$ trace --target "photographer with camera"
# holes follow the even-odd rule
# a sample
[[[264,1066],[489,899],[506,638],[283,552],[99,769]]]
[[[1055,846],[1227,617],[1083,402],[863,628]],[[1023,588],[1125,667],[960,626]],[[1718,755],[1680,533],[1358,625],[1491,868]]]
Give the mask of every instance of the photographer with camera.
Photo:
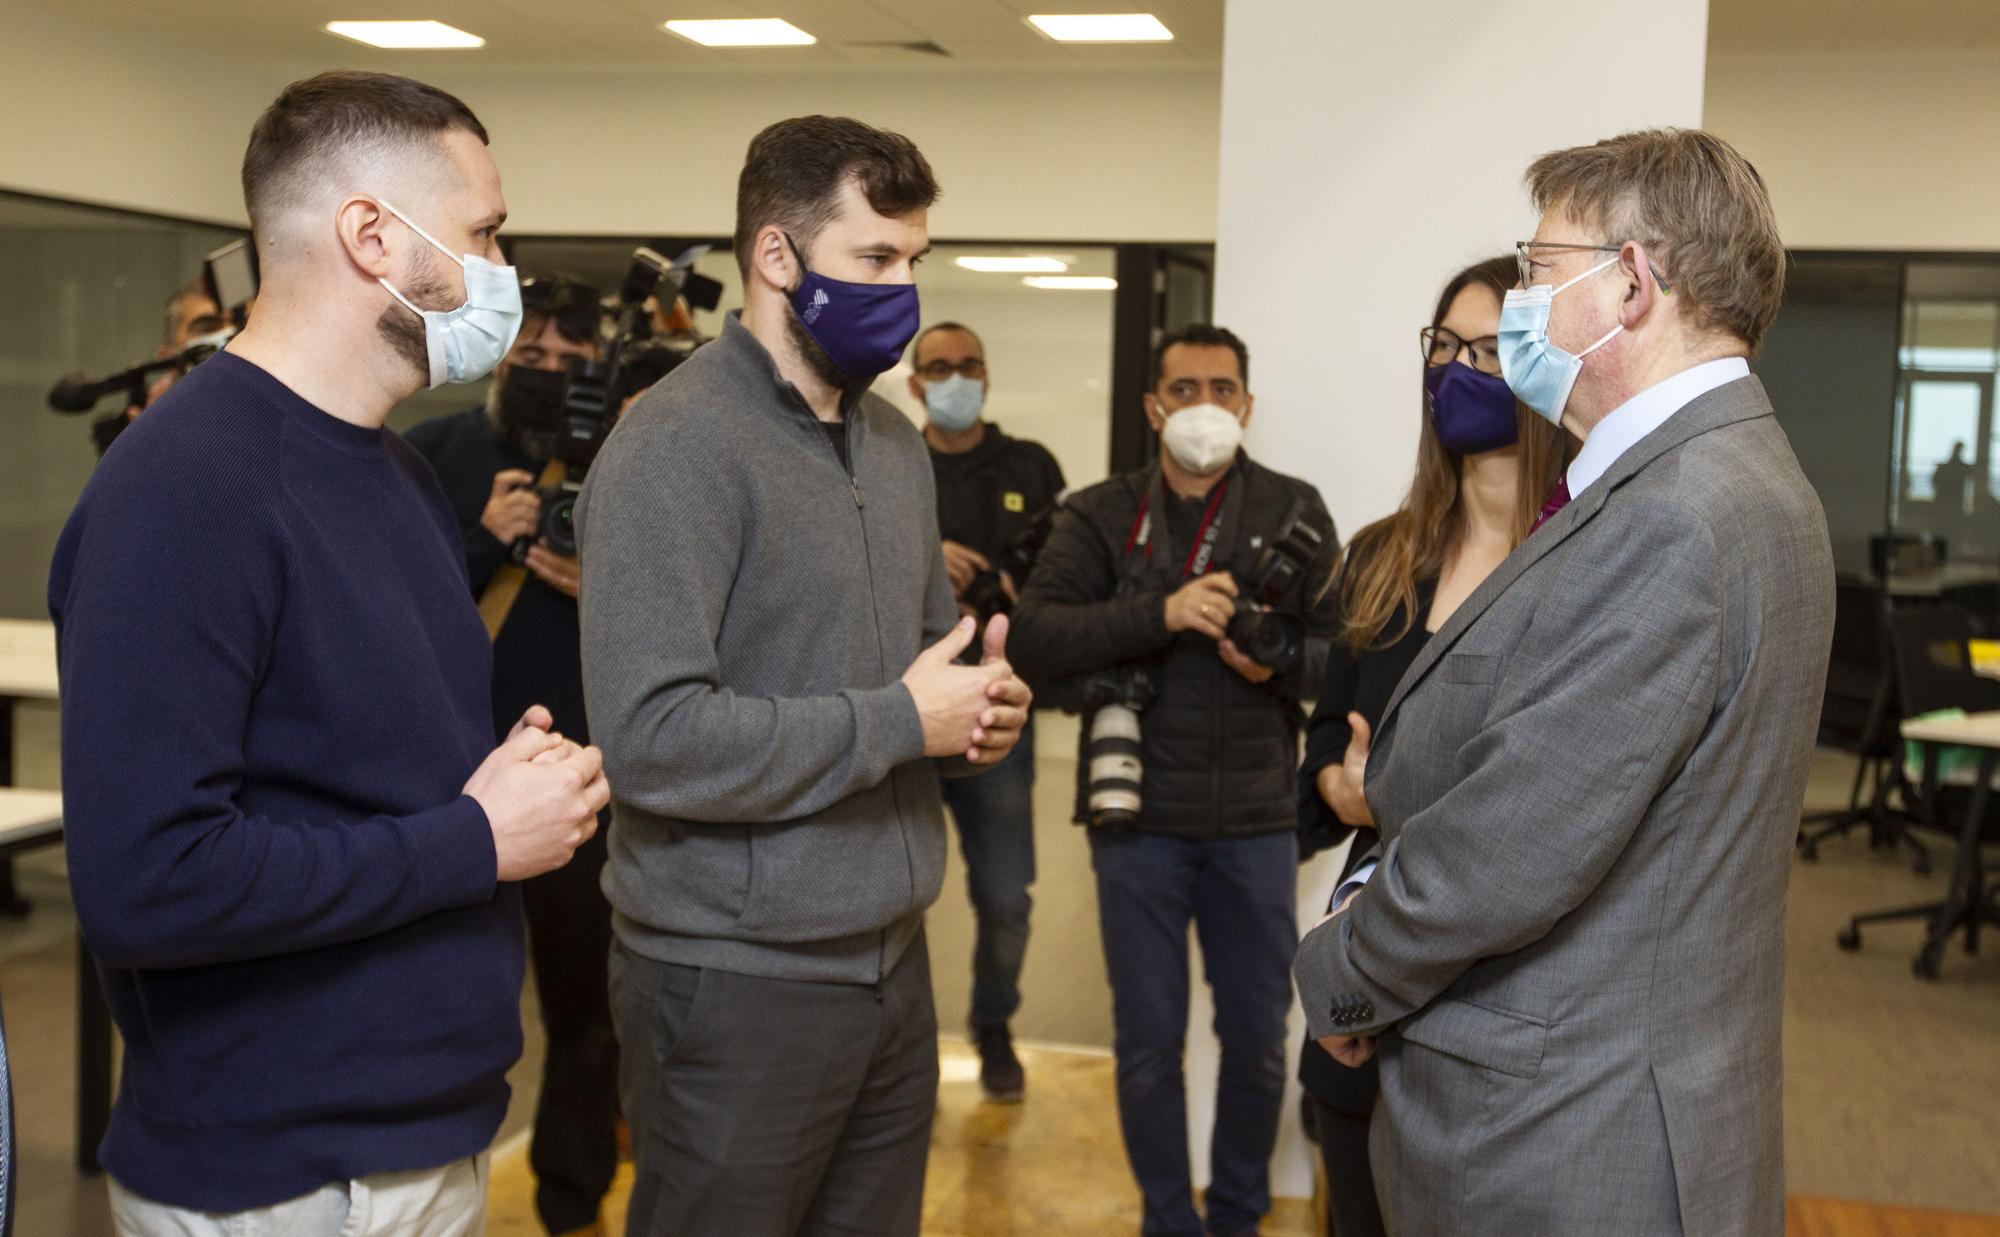
[[[935,478],[943,557],[960,610],[984,622],[1011,610],[1033,564],[1032,545],[1037,526],[1066,486],[1058,463],[1041,444],[1010,437],[982,416],[991,382],[981,339],[968,327],[950,321],[926,328],[913,344],[910,392],[924,403],[929,421],[924,430]],[[995,1102],[1017,1102],[1025,1091],[1025,1075],[1012,1046],[1009,1021],[1020,1005],[1019,980],[1029,936],[1031,900],[1027,887],[1034,881],[1033,788],[1035,768],[1032,722],[1009,758],[982,778],[944,781],[943,798],[958,829],[976,925],[969,1029],[981,1055],[981,1088]]]
[[[405,436],[436,472],[463,534],[471,590],[478,597],[521,540],[533,541],[522,563],[531,573],[494,640],[492,707],[494,732],[501,735],[529,704],[545,704],[559,733],[589,743],[582,688],[576,560],[553,551],[540,536],[542,505],[534,485],[562,413],[564,378],[571,358],[598,358],[600,314],[597,291],[570,279],[525,279],[521,330],[478,407],[421,423]],[[528,1157],[537,1181],[536,1212],[550,1233],[592,1232],[617,1167],[617,1045],[608,1003],[606,966],[611,937],[610,908],[598,884],[606,858],[606,831],[600,828],[567,865],[522,884],[534,981],[547,1043]]]
[[[1302,699],[1317,685],[1336,626],[1336,608],[1323,596],[1337,550],[1331,518],[1313,487],[1255,463],[1239,447],[1254,401],[1247,388],[1248,347],[1228,330],[1197,324],[1164,335],[1152,354],[1146,413],[1164,448],[1157,462],[1068,498],[1015,613],[1013,655],[1018,668],[1064,705],[1088,711],[1078,790],[1078,821],[1088,825],[1114,1015],[1119,1110],[1127,1153],[1145,1199],[1143,1231],[1146,1236],[1253,1233],[1269,1205],[1268,1172],[1284,1085],[1297,862],[1293,792]],[[1181,1061],[1188,1015],[1189,921],[1199,934],[1222,1044],[1205,1227],[1193,1204]]]

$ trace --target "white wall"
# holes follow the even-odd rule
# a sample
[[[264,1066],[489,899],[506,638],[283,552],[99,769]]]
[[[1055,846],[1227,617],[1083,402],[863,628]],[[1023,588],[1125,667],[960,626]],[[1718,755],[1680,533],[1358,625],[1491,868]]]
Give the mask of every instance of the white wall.
[[[1915,52],[1717,59],[1709,64],[1706,103],[1707,125],[1739,147],[1767,179],[1785,242],[1795,248],[2000,249],[2000,51],[1971,53]]]
[[[1250,451],[1316,483],[1345,534],[1394,509],[1412,475],[1418,431],[1420,366],[1416,338],[1448,276],[1473,259],[1506,252],[1535,228],[1519,182],[1525,166],[1541,152],[1647,125],[1701,123],[1706,0],[1516,0],[1476,7],[1448,0],[1406,0],[1394,5],[1301,5],[1288,0],[1229,0],[1224,68],[1216,320],[1239,331],[1251,346],[1258,413],[1249,434]],[[1204,984],[1190,1022],[1190,1095],[1194,1146],[1206,1148],[1216,1057]],[[1288,1101],[1273,1182],[1276,1192],[1299,1197],[1310,1191],[1309,1159]],[[1307,868],[1300,885],[1300,925],[1316,922],[1331,879],[1328,856]],[[1293,1045],[1304,1032],[1295,1010]]]
[[[80,28],[47,10],[17,4],[8,8],[6,38],[0,41],[0,135],[0,187],[238,225],[244,221],[239,176],[244,147],[255,116],[293,76],[282,64],[206,65],[198,42],[166,44],[112,27]]]

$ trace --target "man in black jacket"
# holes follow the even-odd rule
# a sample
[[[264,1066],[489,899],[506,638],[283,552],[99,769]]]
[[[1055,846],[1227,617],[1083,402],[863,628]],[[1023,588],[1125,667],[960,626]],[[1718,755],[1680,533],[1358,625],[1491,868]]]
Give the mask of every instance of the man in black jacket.
[[[599,886],[608,829],[600,828],[568,866],[523,883],[533,971],[547,1042],[530,1150],[539,1218],[552,1234],[599,1233],[599,1209],[617,1168],[617,1044],[609,1010],[607,967],[611,937],[610,906]],[[533,486],[559,419],[563,375],[571,357],[596,357],[600,316],[595,290],[569,279],[525,281],[523,326],[480,407],[423,422],[405,436],[434,468],[460,522],[473,594],[481,595],[521,538],[536,538],[541,504]],[[524,560],[529,575],[494,642],[493,701],[496,733],[505,736],[503,718],[539,701],[551,710],[557,732],[584,744],[588,730],[582,691],[577,564],[537,541]]]
[[[990,381],[982,341],[969,327],[946,321],[925,329],[912,344],[911,393],[925,404],[928,420],[924,432],[934,472],[944,560],[959,609],[983,620],[1012,608],[1025,574],[1008,554],[1048,511],[1066,485],[1058,463],[1041,444],[1008,436],[983,416]],[[1018,1102],[1025,1091],[1024,1073],[1012,1046],[1009,1021],[1020,1005],[1019,980],[1028,940],[1034,863],[1032,803],[1035,757],[1031,724],[1008,759],[980,778],[945,780],[941,791],[959,832],[976,924],[970,1028],[981,1055],[981,1088],[994,1102]]]
[[[1145,1199],[1145,1237],[1252,1234],[1269,1206],[1268,1171],[1282,1099],[1297,862],[1293,794],[1301,700],[1319,682],[1335,620],[1333,603],[1304,583],[1281,606],[1302,617],[1295,654],[1276,667],[1255,662],[1230,636],[1232,618],[1253,608],[1239,577],[1255,577],[1259,557],[1285,524],[1304,522],[1318,528],[1326,546],[1314,570],[1332,554],[1332,523],[1312,486],[1262,467],[1240,450],[1241,431],[1252,413],[1245,344],[1229,331],[1199,324],[1166,335],[1153,353],[1146,412],[1164,447],[1157,464],[1095,486],[1067,500],[1016,612],[1010,648],[1018,671],[1044,684],[1044,696],[1084,708],[1102,702],[1082,684],[1143,670],[1152,682],[1152,701],[1139,713],[1139,805],[1115,826],[1089,806],[1090,759],[1079,761],[1078,821],[1107,821],[1089,832],[1114,1010],[1119,1105],[1126,1149]],[[1188,1162],[1182,1058],[1188,1007],[1187,930],[1192,919],[1200,938],[1222,1044],[1205,1227],[1195,1210]]]

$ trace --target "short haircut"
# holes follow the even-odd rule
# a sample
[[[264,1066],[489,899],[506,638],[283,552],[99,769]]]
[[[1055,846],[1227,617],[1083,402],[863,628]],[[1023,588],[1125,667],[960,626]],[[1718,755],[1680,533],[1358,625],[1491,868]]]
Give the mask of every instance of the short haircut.
[[[522,281],[523,315],[519,338],[526,340],[537,337],[548,323],[553,323],[561,336],[573,343],[594,345],[600,342],[601,309],[599,291],[571,276],[557,274],[552,276],[531,276]]]
[[[338,170],[338,160],[367,147],[417,147],[437,143],[451,129],[465,129],[487,144],[488,133],[464,102],[442,90],[403,76],[341,69],[292,83],[264,111],[253,126],[242,169],[244,195],[253,233],[261,236],[273,214],[309,200],[314,187]]]
[[[181,325],[181,316],[188,303],[196,299],[211,300],[211,296],[203,280],[198,279],[175,291],[164,304],[163,342],[170,346],[174,344]]]
[[[777,224],[802,248],[809,246],[835,214],[838,195],[849,180],[858,184],[873,210],[892,219],[935,203],[940,191],[929,163],[910,139],[848,118],[811,116],[780,121],[764,129],[752,140],[739,178],[734,245],[740,272],[749,275],[755,236],[766,226]]]
[[[1635,240],[1656,252],[1668,286],[1683,302],[1689,321],[1699,329],[1727,331],[1755,352],[1782,299],[1786,257],[1766,187],[1756,169],[1724,139],[1698,129],[1659,128],[1632,132],[1586,146],[1551,152],[1534,161],[1524,177],[1534,204],[1543,213],[1559,208],[1598,231],[1598,237],[1557,238],[1617,244]]]
[[[980,355],[983,359],[986,352],[982,338],[969,327],[954,321],[945,321],[931,325],[920,332],[912,342],[909,356],[911,365],[915,367],[924,341],[935,333],[946,331],[956,331],[964,333],[972,337],[979,348]]]
[[[1164,374],[1164,364],[1168,350],[1177,345],[1186,345],[1204,347],[1227,347],[1235,353],[1239,364],[1240,376],[1246,389],[1248,385],[1249,355],[1247,346],[1242,339],[1227,329],[1204,323],[1194,323],[1164,334],[1155,345],[1150,358],[1148,390],[1156,390]]]

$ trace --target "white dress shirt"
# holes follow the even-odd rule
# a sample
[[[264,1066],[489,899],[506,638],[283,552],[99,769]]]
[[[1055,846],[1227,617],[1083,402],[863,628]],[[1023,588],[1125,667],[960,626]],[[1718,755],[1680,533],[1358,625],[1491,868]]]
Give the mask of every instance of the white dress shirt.
[[[1699,364],[1662,381],[1636,395],[1612,411],[1590,431],[1567,471],[1567,487],[1574,500],[1612,467],[1623,454],[1665,423],[1672,415],[1707,392],[1749,375],[1747,360],[1737,355]]]
[[[1698,364],[1652,386],[1613,410],[1591,430],[1565,475],[1572,500],[1601,478],[1626,452],[1668,421],[1672,415],[1709,391],[1749,375],[1747,360],[1739,355]],[[1363,861],[1335,891],[1328,910],[1338,908],[1344,899],[1367,883],[1377,869],[1376,859]]]

